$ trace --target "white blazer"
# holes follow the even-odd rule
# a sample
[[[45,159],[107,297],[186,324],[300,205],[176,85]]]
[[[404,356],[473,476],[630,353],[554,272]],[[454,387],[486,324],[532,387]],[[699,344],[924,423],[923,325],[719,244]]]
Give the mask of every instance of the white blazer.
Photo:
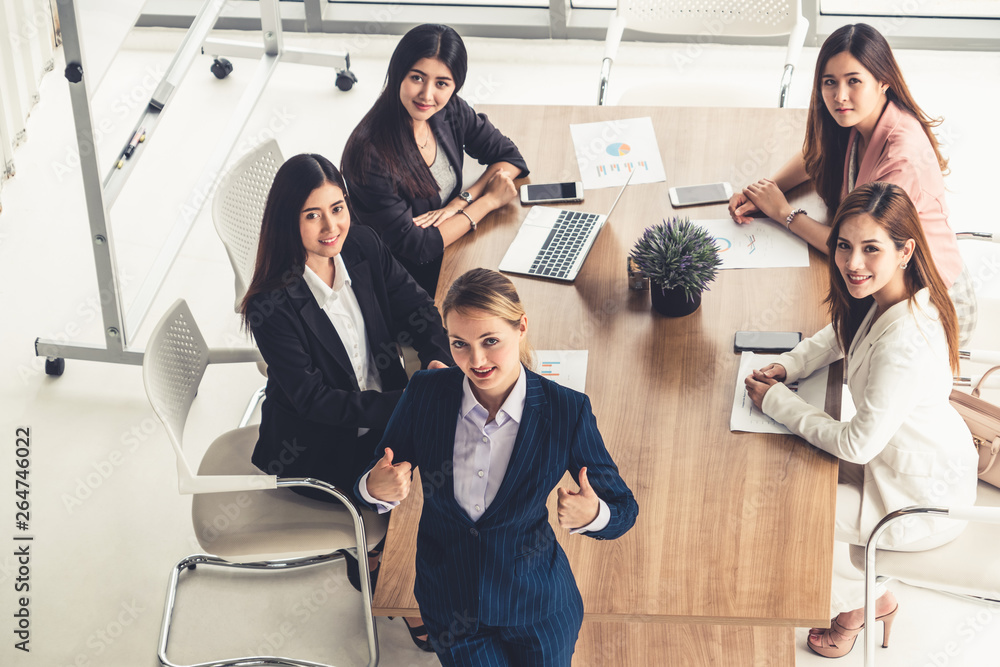
[[[859,533],[864,539],[886,513],[911,505],[975,504],[978,459],[968,427],[949,402],[952,380],[945,335],[926,287],[911,299],[892,306],[872,324],[876,305],[868,312],[850,346],[847,357],[847,380],[857,411],[849,422],[839,421],[803,401],[783,383],[772,386],[765,394],[762,410],[808,442],[843,460],[865,465]],[[952,540],[964,529],[965,523],[937,517],[914,517],[896,523],[880,540],[880,546],[901,550],[925,550]],[[788,383],[844,357],[831,324],[775,360],[786,369]]]

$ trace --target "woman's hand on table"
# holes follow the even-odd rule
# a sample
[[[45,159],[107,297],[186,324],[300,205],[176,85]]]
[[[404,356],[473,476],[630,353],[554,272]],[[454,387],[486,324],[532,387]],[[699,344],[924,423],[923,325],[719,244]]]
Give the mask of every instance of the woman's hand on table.
[[[505,170],[500,169],[488,180],[481,198],[488,200],[492,210],[503,207],[517,196],[517,190],[511,177]]]
[[[742,193],[756,208],[772,219],[783,223],[792,209],[785,196],[775,182],[766,178],[746,186]]]
[[[742,190],[732,195],[729,201],[728,209],[731,216],[734,221],[739,224],[747,224],[753,220],[752,214],[759,210],[753,202],[749,200]]]
[[[440,209],[429,211],[413,218],[413,221],[416,226],[423,228],[430,226],[438,226],[456,214],[465,207],[465,201],[457,197]]]
[[[598,497],[596,493],[590,485],[587,476],[587,467],[582,467],[579,473],[580,490],[576,492],[567,490],[561,487],[557,491],[558,498],[557,513],[560,526],[571,530],[587,526],[597,518],[600,508]]]
[[[368,494],[375,499],[386,502],[402,501],[408,495],[412,479],[412,465],[408,462],[393,463],[393,451],[386,446],[383,456],[375,465],[370,472],[366,482]]]
[[[749,396],[757,409],[762,411],[762,402],[766,393],[771,387],[779,382],[778,375],[783,379],[786,375],[783,367],[777,364],[772,364],[760,370],[754,370],[751,375],[745,379],[745,384]]]
[[[783,381],[786,379],[787,375],[786,369],[780,364],[772,363],[758,370],[760,373],[768,378],[772,378],[778,381]]]

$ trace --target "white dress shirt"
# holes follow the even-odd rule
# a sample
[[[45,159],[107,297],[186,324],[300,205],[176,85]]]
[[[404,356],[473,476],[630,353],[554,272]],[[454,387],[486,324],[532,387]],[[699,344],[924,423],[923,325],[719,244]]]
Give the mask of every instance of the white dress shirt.
[[[356,296],[353,291],[351,279],[341,256],[337,254],[333,259],[335,271],[333,286],[328,286],[313,270],[306,266],[303,275],[306,283],[320,307],[328,317],[335,329],[350,359],[360,391],[382,391],[381,383],[377,368],[370,355],[364,320]],[[368,432],[369,428],[358,428],[358,437]]]
[[[478,521],[495,498],[508,468],[522,417],[526,395],[526,374],[522,366],[517,381],[493,420],[487,423],[488,411],[475,399],[468,376],[463,379],[463,395],[458,416],[453,451],[453,486],[455,500],[473,521]],[[599,512],[594,521],[583,527],[572,530],[571,533],[598,531],[606,527],[610,519],[610,508],[599,497]],[[377,505],[380,514],[396,506],[399,502],[385,502],[374,498],[367,492],[367,472],[359,484],[361,495],[367,502]]]

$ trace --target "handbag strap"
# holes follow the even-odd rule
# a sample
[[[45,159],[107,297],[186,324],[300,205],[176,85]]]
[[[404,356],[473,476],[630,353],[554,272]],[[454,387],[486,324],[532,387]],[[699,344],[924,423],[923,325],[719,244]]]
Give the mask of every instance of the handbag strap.
[[[977,450],[980,450],[980,461],[982,465],[984,458],[982,448],[990,447],[990,454],[989,458],[985,463],[982,468],[977,471],[977,475],[981,477],[989,472],[996,462],[998,453],[1000,453],[1000,436],[996,436],[991,444],[983,440],[976,441]]]
[[[993,373],[998,370],[1000,370],[1000,366],[994,366],[985,372],[971,393],[972,396],[978,398],[980,395],[980,389],[983,385],[986,379]]]

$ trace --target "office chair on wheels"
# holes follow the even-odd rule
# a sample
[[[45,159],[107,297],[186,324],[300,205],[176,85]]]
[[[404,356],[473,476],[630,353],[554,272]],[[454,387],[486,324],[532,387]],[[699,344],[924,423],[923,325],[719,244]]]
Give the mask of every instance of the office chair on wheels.
[[[611,71],[625,28],[646,33],[698,37],[743,36],[762,37],[784,35],[789,36],[779,94],[779,107],[785,107],[793,73],[808,31],[809,21],[802,15],[801,0],[736,0],[726,3],[704,0],[618,0],[616,11],[608,26],[599,88],[598,105],[606,105]],[[630,99],[627,103],[657,103],[654,101]],[[643,89],[647,91],[651,87],[644,84]],[[671,94],[676,98],[677,92],[672,90]]]
[[[385,535],[388,519],[373,512],[355,507],[348,492],[312,478],[286,478],[262,473],[251,464],[250,457],[258,436],[258,426],[243,427],[224,433],[211,444],[201,460],[197,473],[193,473],[183,449],[184,425],[208,364],[256,361],[255,349],[209,349],[184,301],[178,299],[158,323],[144,353],[143,380],[150,403],[163,424],[175,454],[180,494],[193,494],[192,518],[198,542],[206,553],[187,556],[174,567],[168,588],[158,647],[158,658],[165,667],[178,667],[166,656],[180,577],[186,570],[205,566],[278,572],[335,562],[343,557],[337,550],[353,550],[365,564],[364,555]],[[370,667],[378,664],[377,635],[371,604],[371,587],[367,567],[359,567]],[[324,667],[318,663],[277,656],[244,656],[192,665],[218,667],[257,664],[272,664],[299,667]],[[290,490],[294,487],[318,488],[337,501],[326,503],[301,496]],[[228,512],[221,527],[217,520],[220,507],[239,507],[239,511]]]
[[[276,141],[271,139],[259,145],[237,161],[225,175],[214,197],[212,213],[215,228],[224,245],[233,269],[235,294],[234,311],[239,312],[240,306],[252,279],[266,199],[275,175],[284,160]],[[260,401],[264,398],[265,390],[263,385],[251,397],[239,426],[246,426]],[[258,369],[266,377],[266,366],[262,359],[258,359]]]

